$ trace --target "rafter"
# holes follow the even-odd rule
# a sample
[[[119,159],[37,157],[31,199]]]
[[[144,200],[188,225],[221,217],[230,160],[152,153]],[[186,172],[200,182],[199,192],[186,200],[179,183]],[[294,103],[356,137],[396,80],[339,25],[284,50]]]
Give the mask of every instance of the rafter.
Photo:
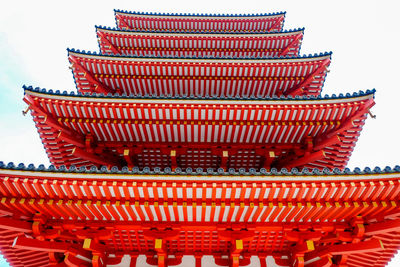
[[[81,146],[83,145],[83,136],[72,129],[69,128],[61,124],[58,119],[54,118],[50,113],[45,111],[32,97],[31,95],[25,95],[24,97],[24,101],[29,105],[31,109],[38,113],[42,116],[44,116],[44,121],[41,122],[44,123],[54,128],[63,132],[64,137],[68,138],[71,140],[75,140],[72,142],[76,142],[76,145]],[[82,138],[82,142],[78,141]]]
[[[285,49],[281,51],[279,55],[282,56],[284,56],[289,52],[290,48],[291,48],[301,41],[300,39],[303,37],[303,33],[299,34],[298,34],[291,43],[288,44]]]
[[[121,52],[117,47],[113,45],[111,41],[106,37],[104,33],[97,29],[97,35],[99,36],[100,40],[104,41],[109,47],[113,52],[115,54],[121,54]]]
[[[330,58],[327,58],[321,62],[321,65],[316,69],[306,78],[296,86],[288,90],[283,93],[285,96],[292,95],[296,95],[300,94],[300,91],[310,83],[314,78],[314,76],[318,75],[319,74],[325,70],[328,64],[329,66],[330,62]]]
[[[279,17],[276,21],[276,22],[272,24],[270,28],[269,27],[267,31],[269,31],[269,32],[273,30],[275,26],[280,25],[281,23],[284,19],[284,17]],[[279,31],[279,28],[278,29]]]
[[[106,166],[116,166],[121,167],[122,165],[117,161],[119,160],[103,155],[96,155],[95,153],[91,153],[85,150],[78,147],[76,147],[72,150],[71,154],[86,160],[88,160],[96,164]]]
[[[95,92],[107,94],[108,93],[114,93],[119,91],[112,88],[111,88],[94,77],[94,75],[90,72],[83,66],[81,65],[73,55],[69,55],[69,59],[72,64],[75,69],[76,67],[76,71],[80,71],[84,73],[84,77],[90,82],[92,82],[95,86]],[[79,78],[78,74],[77,77]]]
[[[25,233],[29,233],[32,232],[32,223],[25,221],[14,219],[15,218],[0,217],[0,229],[4,229],[14,231]]]
[[[339,134],[344,132],[345,131],[354,127],[355,127],[354,122],[356,120],[360,119],[360,117],[365,116],[368,111],[374,104],[374,103],[373,99],[368,99],[363,105],[361,109],[359,110],[354,114],[350,116],[341,123],[340,126],[323,135],[318,137],[315,141],[314,144],[314,148],[317,150],[321,149],[329,145],[330,146],[339,142],[340,142],[340,138],[338,136]]]
[[[373,236],[373,235],[384,234],[391,232],[399,232],[400,230],[400,221],[398,220],[391,220],[387,221],[381,222],[371,224],[366,226],[365,229],[365,234]]]
[[[361,253],[376,252],[380,251],[384,249],[383,245],[381,241],[377,239],[371,239],[371,240],[354,243],[343,244],[337,245],[333,245],[319,248],[306,254],[305,256],[306,262],[319,257],[320,258],[325,257],[329,255],[348,255],[356,253]]]
[[[125,22],[124,18],[120,15],[119,14],[115,14],[116,17],[120,24],[123,25],[121,28],[124,27],[128,29],[128,30],[132,30],[132,27],[129,26],[127,22]]]

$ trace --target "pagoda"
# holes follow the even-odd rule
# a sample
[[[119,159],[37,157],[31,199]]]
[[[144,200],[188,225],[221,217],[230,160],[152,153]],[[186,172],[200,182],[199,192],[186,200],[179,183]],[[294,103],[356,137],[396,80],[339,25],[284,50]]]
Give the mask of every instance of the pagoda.
[[[331,53],[299,55],[304,29],[283,30],[285,13],[246,15],[213,15],[140,13],[115,10],[117,28],[96,27],[100,53],[69,49],[67,55],[78,92],[69,93],[24,86],[25,114],[30,113],[51,163],[49,167],[0,162],[0,250],[11,266],[262,266],[326,267],[331,266],[386,266],[400,246],[400,167],[349,170],[346,166],[363,126],[374,103],[374,90],[343,95],[320,96],[331,59]]]

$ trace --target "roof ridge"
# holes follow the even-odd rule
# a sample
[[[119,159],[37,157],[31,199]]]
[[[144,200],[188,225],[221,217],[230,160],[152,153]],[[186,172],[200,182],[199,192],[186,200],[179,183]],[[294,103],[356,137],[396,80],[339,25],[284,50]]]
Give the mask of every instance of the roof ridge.
[[[202,168],[188,168],[184,169],[177,167],[174,172],[168,167],[163,169],[156,167],[152,169],[148,167],[141,168],[135,167],[131,170],[125,166],[120,169],[115,166],[108,168],[105,166],[100,167],[100,169],[95,166],[89,168],[85,167],[77,167],[73,165],[68,168],[63,165],[57,168],[53,165],[46,167],[41,163],[37,168],[33,163],[26,166],[23,162],[16,165],[12,162],[6,164],[2,161],[0,161],[0,170],[13,170],[28,171],[72,173],[88,173],[111,174],[154,174],[161,175],[210,175],[229,176],[240,175],[269,176],[308,175],[312,176],[329,175],[353,175],[376,174],[381,174],[400,173],[400,166],[398,165],[393,167],[387,166],[382,170],[381,168],[377,166],[372,169],[369,167],[365,167],[362,171],[358,166],[352,170],[348,168],[341,170],[337,168],[332,169],[324,168],[323,170],[306,168],[301,169],[293,168],[290,172],[285,168],[279,169],[273,168],[269,171],[262,167],[258,172],[255,168],[251,168],[248,170],[241,168],[237,171],[231,167],[227,172],[222,167],[216,170],[211,168],[205,170]]]
[[[354,98],[369,95],[374,95],[376,91],[375,89],[368,89],[365,91],[353,92],[353,94],[347,93],[345,95],[342,93],[339,94],[313,96],[308,95],[306,96],[294,96],[294,97],[290,95],[286,96],[276,96],[263,98],[253,97],[228,97],[224,98],[211,96],[200,97],[190,96],[174,96],[170,95],[156,96],[150,95],[134,96],[123,94],[112,94],[110,93],[106,95],[102,93],[99,94],[95,93],[85,93],[70,91],[72,92],[63,91],[61,94],[60,90],[56,90],[36,87],[24,85],[23,86],[24,91],[28,91],[41,93],[51,95],[57,95],[77,97],[83,97],[106,98],[118,98],[141,99],[160,99],[183,100],[249,100],[262,100],[266,101],[289,100],[299,101],[306,100],[320,100],[339,99],[343,99]]]
[[[200,13],[168,13],[150,12],[130,11],[118,9],[114,9],[114,13],[123,13],[133,15],[139,15],[160,16],[181,16],[208,17],[252,17],[271,16],[282,15],[286,15],[286,11],[273,12],[267,13],[260,13],[238,14],[218,14],[204,13],[198,14]]]
[[[176,31],[170,30],[172,31],[152,30],[147,31],[141,30],[131,30],[119,29],[116,27],[111,27],[100,25],[95,25],[95,28],[98,29],[110,30],[124,32],[128,32],[132,33],[136,32],[143,33],[176,33],[197,34],[244,34],[242,35],[251,34],[269,34],[273,35],[289,33],[296,32],[300,32],[300,31],[304,32],[305,28],[306,27],[301,27],[292,29],[284,30],[277,32],[261,32],[257,31],[245,32],[239,32],[217,31],[205,31],[199,30],[194,32],[182,31]]]
[[[94,51],[89,51],[71,48],[67,48],[67,53],[75,53],[83,55],[99,56],[108,57],[129,58],[133,59],[134,58],[165,59],[195,59],[226,60],[235,60],[239,61],[244,60],[268,60],[291,59],[297,59],[314,58],[328,56],[332,56],[332,51],[316,53],[307,55],[305,54],[297,56],[290,56],[268,57],[254,57],[244,56],[239,58],[237,57],[225,56],[217,58],[210,56],[201,56],[197,57],[185,56],[181,57],[171,56],[161,56],[163,57],[152,55],[141,56],[137,55],[134,56],[130,55],[122,55],[120,54],[116,55],[107,53],[103,53]]]

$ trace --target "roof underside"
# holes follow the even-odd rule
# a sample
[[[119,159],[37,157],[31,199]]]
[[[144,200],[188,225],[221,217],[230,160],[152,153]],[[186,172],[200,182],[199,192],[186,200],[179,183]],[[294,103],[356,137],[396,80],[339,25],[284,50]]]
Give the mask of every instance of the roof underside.
[[[51,162],[56,166],[67,165],[86,166],[95,165],[141,167],[203,168],[248,169],[293,167],[344,168],[354,147],[367,115],[369,109],[374,103],[372,94],[351,98],[343,98],[324,100],[247,101],[134,99],[89,97],[72,97],[36,92],[26,89],[25,100],[29,105],[41,138]]]
[[[62,255],[56,254],[58,259],[72,252],[86,258],[89,252],[82,249],[83,240],[95,236],[100,239],[109,254],[145,254],[152,258],[155,252],[154,237],[161,234],[167,239],[164,249],[168,255],[194,255],[196,251],[202,255],[212,255],[217,258],[229,254],[235,239],[243,239],[243,249],[240,253],[244,259],[252,255],[273,255],[280,266],[292,266],[291,257],[296,250],[297,240],[313,239],[313,249],[304,253],[305,262],[329,256],[334,263],[341,261],[341,255],[351,252],[347,259],[347,266],[384,266],[392,258],[400,244],[400,204],[399,200],[400,186],[400,175],[398,171],[366,174],[347,175],[319,174],[304,176],[293,175],[279,176],[236,176],[234,182],[231,177],[211,176],[152,174],[133,175],[121,174],[89,174],[65,172],[27,171],[0,169],[0,188],[2,195],[0,221],[2,252],[8,261],[15,266],[47,266],[46,249],[66,248]],[[42,243],[36,239],[26,239],[40,235],[51,243]],[[16,236],[20,236],[13,249],[11,244]],[[42,252],[31,251],[40,244]],[[39,222],[40,227],[34,227],[31,220]],[[75,241],[69,244],[72,237]]]
[[[303,34],[303,30],[282,33],[264,34],[196,34],[136,32],[112,30],[97,27],[97,32],[101,53],[129,55],[134,56],[158,56],[165,57],[169,56],[180,57],[211,57],[215,58],[228,57],[236,58],[247,57],[268,57],[291,56],[298,56]]]
[[[224,98],[257,97],[262,98],[285,95],[311,95],[316,96],[320,94],[330,62],[330,53],[319,56],[308,57],[273,59],[200,59],[135,57],[101,56],[69,51],[69,59],[72,65],[72,70],[77,88],[79,92],[122,93],[131,96],[142,96],[146,95],[155,96],[192,96],[196,97],[213,96]]]
[[[115,16],[118,28],[128,30],[143,30],[150,31],[154,30],[173,31],[181,31],[194,32],[198,31],[227,32],[237,33],[238,32],[278,32],[282,30],[285,16],[285,13],[280,13],[261,16],[242,16],[238,17],[232,16],[194,16],[190,15],[186,16],[162,15],[143,15],[141,14],[116,11]]]

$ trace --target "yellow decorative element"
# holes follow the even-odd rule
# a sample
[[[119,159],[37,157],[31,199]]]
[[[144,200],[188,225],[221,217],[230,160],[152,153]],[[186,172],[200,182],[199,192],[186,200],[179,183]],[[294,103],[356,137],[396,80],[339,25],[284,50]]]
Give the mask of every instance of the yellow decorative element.
[[[306,243],[308,251],[309,250],[315,250],[314,243],[312,240],[307,240]]]
[[[236,245],[236,249],[242,250],[243,248],[243,241],[239,239],[240,240],[237,240],[235,241]]]
[[[155,242],[155,249],[161,249],[162,247],[162,239],[156,239]]]
[[[89,249],[91,244],[91,241],[93,240],[89,239],[85,239],[84,241],[83,248],[85,249]]]
[[[384,246],[382,241],[380,239],[379,241],[382,249],[384,249]]]

